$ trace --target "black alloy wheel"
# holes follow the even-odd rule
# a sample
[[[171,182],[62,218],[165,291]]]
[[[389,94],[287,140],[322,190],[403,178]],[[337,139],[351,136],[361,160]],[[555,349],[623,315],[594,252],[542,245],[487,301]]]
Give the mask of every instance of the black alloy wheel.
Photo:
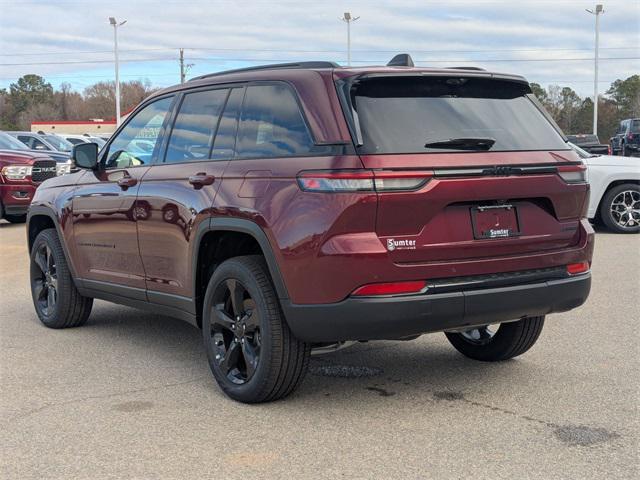
[[[214,304],[211,317],[210,336],[215,355],[215,359],[223,375],[231,382],[238,385],[246,383],[254,375],[260,359],[261,347],[260,318],[255,302],[251,297],[245,286],[238,279],[227,279],[218,286],[214,294]]]
[[[58,300],[58,279],[56,263],[54,256],[48,244],[42,243],[38,247],[35,253],[32,269],[33,295],[38,309],[47,317],[52,316],[55,311]]]

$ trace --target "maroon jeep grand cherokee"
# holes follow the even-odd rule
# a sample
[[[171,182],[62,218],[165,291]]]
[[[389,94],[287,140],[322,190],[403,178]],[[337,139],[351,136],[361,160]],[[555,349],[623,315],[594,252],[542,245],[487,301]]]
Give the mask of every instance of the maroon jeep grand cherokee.
[[[455,348],[470,358],[487,361],[505,360],[526,352],[538,339],[546,314],[571,310],[587,300],[594,234],[585,217],[589,189],[583,164],[535,100],[525,78],[476,70],[414,68],[406,57],[385,67],[344,68],[328,62],[276,65],[207,75],[154,94],[134,111],[98,155],[95,144],[80,144],[73,151],[78,172],[47,181],[38,191],[29,213],[28,235],[33,299],[38,316],[48,328],[77,327],[88,319],[94,297],[182,318],[201,328],[211,369],[221,388],[232,398],[244,402],[272,401],[291,393],[304,377],[311,349],[353,340],[411,339],[425,333],[444,331]]]

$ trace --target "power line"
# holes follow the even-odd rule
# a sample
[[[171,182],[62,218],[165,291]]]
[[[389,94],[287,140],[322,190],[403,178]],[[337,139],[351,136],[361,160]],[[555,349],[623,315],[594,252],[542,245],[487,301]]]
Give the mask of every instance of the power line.
[[[181,49],[193,51],[248,52],[261,52],[304,53],[342,53],[344,49],[272,49],[258,48],[254,49],[248,48],[221,48],[199,47],[162,47],[160,48],[122,49],[118,51],[133,53],[137,52],[160,51],[169,51]],[[572,51],[591,51],[593,48],[524,48],[522,49],[473,49],[469,50],[455,49],[445,49],[423,50],[407,49],[413,53],[478,53],[507,52]],[[18,53],[0,53],[1,57],[26,56],[63,55],[90,54],[111,54],[113,50],[94,50],[90,51],[53,51],[38,53],[34,52]],[[404,49],[400,48],[395,50],[352,50],[353,53],[395,53]],[[600,50],[638,50],[638,47],[600,47]]]
[[[444,60],[434,59],[427,59],[413,60],[417,63],[467,63],[471,62],[480,63],[535,62],[553,62],[592,61],[594,57],[583,57],[579,58],[550,58],[528,59],[448,59]],[[108,63],[113,63],[113,60],[87,60],[85,61],[36,62],[16,63],[2,63],[0,66],[30,66],[53,65],[89,64]],[[211,62],[283,62],[288,60],[283,58],[277,59],[251,58],[222,58],[190,57],[189,60],[197,60]],[[149,62],[176,61],[175,57],[157,58],[125,59],[119,61],[128,63],[137,62]],[[599,60],[639,60],[640,57],[604,57]],[[353,60],[353,63],[379,63],[379,60]]]

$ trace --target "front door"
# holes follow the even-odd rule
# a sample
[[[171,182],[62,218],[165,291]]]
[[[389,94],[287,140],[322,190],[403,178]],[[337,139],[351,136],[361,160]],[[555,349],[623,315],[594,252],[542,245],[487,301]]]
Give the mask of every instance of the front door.
[[[79,181],[72,202],[73,224],[78,275],[83,280],[112,283],[130,288],[133,297],[146,300],[144,270],[139,253],[136,222],[149,214],[148,210],[135,203],[140,184],[158,153],[162,131],[173,101],[173,97],[166,97],[148,105],[134,115],[105,148],[100,158],[100,168],[85,173]]]
[[[234,154],[235,134],[238,113],[243,95],[243,88],[210,88],[191,92],[183,95],[162,157],[143,178],[138,195],[138,205],[148,207],[150,214],[143,220],[138,217],[138,230],[141,256],[146,276],[149,301],[173,306],[194,313],[193,294],[194,277],[193,262],[195,235],[201,222],[208,222],[212,212],[213,203],[221,182],[224,169]]]

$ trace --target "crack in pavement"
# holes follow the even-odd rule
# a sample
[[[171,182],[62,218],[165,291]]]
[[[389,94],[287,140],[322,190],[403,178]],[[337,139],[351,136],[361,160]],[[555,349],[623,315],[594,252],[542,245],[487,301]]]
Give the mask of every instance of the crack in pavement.
[[[178,386],[199,382],[208,377],[209,376],[201,376],[196,378],[186,381],[137,389],[91,396],[60,402],[49,403],[37,408],[32,409],[9,418],[2,422],[8,424],[18,420],[22,420],[32,415],[39,413],[48,409],[72,404],[92,400],[110,398],[156,390],[161,390]]]

